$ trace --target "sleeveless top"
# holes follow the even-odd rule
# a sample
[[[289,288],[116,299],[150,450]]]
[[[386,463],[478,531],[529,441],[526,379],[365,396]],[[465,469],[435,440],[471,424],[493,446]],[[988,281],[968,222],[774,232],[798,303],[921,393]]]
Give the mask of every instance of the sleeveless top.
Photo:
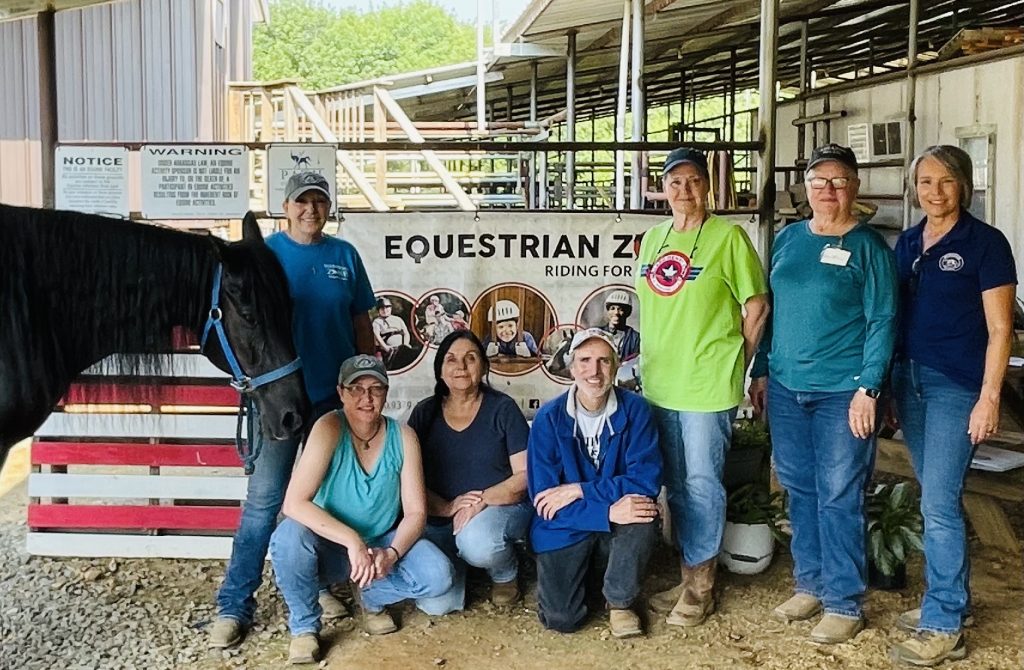
[[[356,531],[364,541],[384,535],[396,524],[401,504],[400,475],[404,459],[400,424],[385,416],[385,440],[377,461],[370,472],[365,472],[356,455],[348,425],[342,410],[337,410],[341,425],[340,436],[324,479],[313,500],[315,504]]]

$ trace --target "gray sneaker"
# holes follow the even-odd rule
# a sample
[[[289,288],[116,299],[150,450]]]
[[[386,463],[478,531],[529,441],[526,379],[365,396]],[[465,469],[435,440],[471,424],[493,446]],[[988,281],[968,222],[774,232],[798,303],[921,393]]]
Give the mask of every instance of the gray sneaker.
[[[209,646],[212,648],[221,649],[231,647],[240,643],[244,636],[245,628],[237,619],[226,617],[218,617],[211,626],[209,638]]]

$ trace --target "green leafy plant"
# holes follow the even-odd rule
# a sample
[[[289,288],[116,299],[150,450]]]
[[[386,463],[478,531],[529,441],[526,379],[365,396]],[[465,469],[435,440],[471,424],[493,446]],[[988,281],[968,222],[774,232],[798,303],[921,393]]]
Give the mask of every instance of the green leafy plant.
[[[880,484],[867,496],[866,505],[868,525],[868,555],[879,571],[890,578],[895,574],[899,566],[905,563],[911,551],[923,552],[923,523],[917,498],[906,481],[895,484]]]
[[[733,523],[753,525],[768,525],[776,539],[781,542],[788,542],[788,536],[780,529],[780,524],[786,517],[784,503],[784,495],[780,492],[771,492],[767,486],[756,483],[749,483],[738,488],[727,497],[726,519]]]
[[[734,450],[753,449],[769,449],[771,442],[767,424],[763,421],[751,419],[742,419],[734,422],[730,449]]]

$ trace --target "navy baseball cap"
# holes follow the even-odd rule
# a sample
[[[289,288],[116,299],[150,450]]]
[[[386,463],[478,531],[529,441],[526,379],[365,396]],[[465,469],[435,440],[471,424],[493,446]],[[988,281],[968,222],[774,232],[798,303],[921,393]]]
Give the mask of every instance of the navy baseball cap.
[[[322,193],[331,199],[329,184],[322,174],[315,172],[308,171],[293,174],[288,180],[285,188],[286,200],[293,201],[299,196],[307,191],[314,190]]]
[[[806,169],[809,170],[818,164],[828,161],[835,161],[840,163],[851,169],[854,173],[858,173],[858,166],[856,157],[853,151],[848,147],[833,143],[830,143],[814,149],[812,153]]]
[[[671,151],[666,158],[662,171],[663,176],[679,165],[685,163],[690,163],[698,167],[704,176],[708,176],[708,167],[707,160],[703,152],[693,149],[685,147],[681,147]]]

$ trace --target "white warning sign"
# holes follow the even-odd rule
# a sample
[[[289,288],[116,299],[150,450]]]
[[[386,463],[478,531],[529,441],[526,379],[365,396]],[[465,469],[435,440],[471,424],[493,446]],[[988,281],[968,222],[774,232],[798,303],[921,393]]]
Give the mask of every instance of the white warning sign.
[[[249,208],[249,176],[247,147],[240,145],[145,145],[140,150],[141,164],[142,214],[147,219],[208,219],[241,218]]]
[[[121,147],[59,146],[55,153],[55,207],[61,209],[128,218],[129,213],[128,196],[128,148]]]

